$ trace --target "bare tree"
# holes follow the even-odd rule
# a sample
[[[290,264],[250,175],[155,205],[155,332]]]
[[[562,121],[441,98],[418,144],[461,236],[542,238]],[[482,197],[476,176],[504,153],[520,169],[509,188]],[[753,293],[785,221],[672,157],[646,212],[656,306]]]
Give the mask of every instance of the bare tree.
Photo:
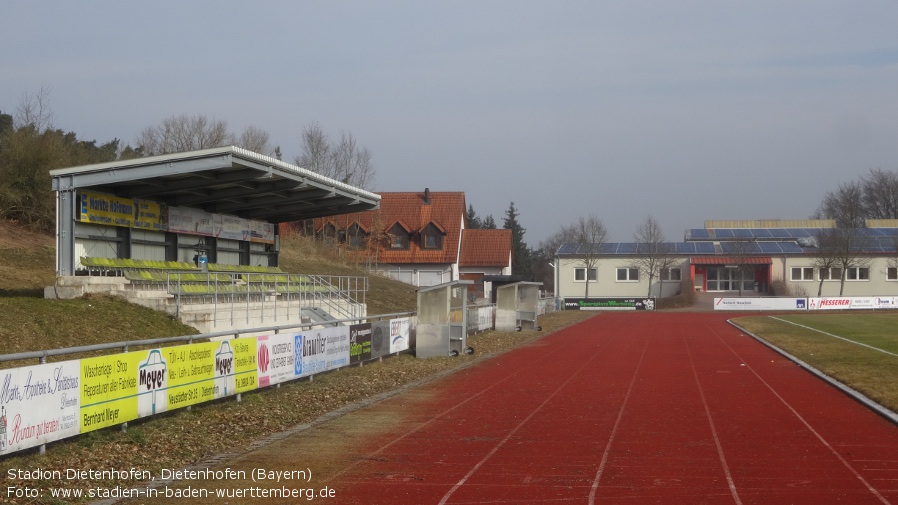
[[[554,276],[557,265],[552,263],[556,254],[563,244],[575,242],[576,237],[572,226],[562,226],[561,229],[546,239],[540,241],[537,248],[532,251],[532,260],[531,270],[534,280],[543,282],[543,289],[551,292],[555,292],[555,280]],[[469,208],[469,217],[472,213],[474,208]]]
[[[271,156],[275,155],[276,149],[271,146],[270,141],[270,135],[265,131],[260,128],[251,125],[246,128],[235,141],[235,144],[243,148],[256,153]]]
[[[341,133],[340,143],[332,144],[327,135],[316,121],[304,129],[302,137],[303,143],[303,154],[295,159],[297,165],[336,180],[364,189],[369,189],[374,182],[375,170],[371,161],[372,156],[368,149],[359,146],[358,142],[352,134],[346,133]]]
[[[867,218],[878,219],[898,219],[898,173],[885,171],[881,169],[871,169],[869,174],[862,178],[863,200],[864,212]]]
[[[587,217],[580,217],[577,223],[572,225],[573,234],[578,245],[578,249],[577,254],[581,263],[585,269],[585,298],[589,298],[589,291],[590,271],[595,269],[600,257],[603,246],[607,239],[607,230],[600,218],[592,214]]]
[[[303,150],[303,155],[295,157],[295,163],[299,166],[315,172],[329,177],[333,177],[333,171],[330,165],[331,161],[330,150],[330,142],[325,132],[322,130],[317,122],[314,122],[304,129],[302,136]]]
[[[839,296],[843,296],[846,279],[861,280],[863,276],[863,271],[869,268],[869,257],[864,253],[868,236],[865,229],[853,227],[837,227],[825,230],[817,237],[820,244],[820,263],[827,263],[837,271],[825,275],[830,279],[833,273],[839,274],[840,283]]]
[[[204,115],[189,116],[181,115],[164,119],[160,125],[148,127],[138,136],[137,143],[144,155],[148,156],[232,145],[237,139],[229,133],[226,121],[211,119]]]
[[[41,133],[53,129],[53,121],[54,115],[50,106],[51,88],[47,85],[42,85],[40,91],[36,94],[27,93],[23,94],[16,110],[15,119],[13,126],[17,129],[25,127],[32,127],[36,133]]]
[[[838,228],[862,228],[865,224],[864,188],[860,182],[841,183],[836,191],[827,192],[817,212],[817,217],[834,220]]]
[[[663,280],[662,273],[672,267],[676,260],[670,254],[670,249],[665,241],[660,225],[654,217],[650,215],[638,227],[634,237],[636,243],[637,255],[632,264],[634,268],[638,268],[640,272],[648,278],[648,288],[647,297],[651,297],[652,286],[655,278],[660,278],[659,291],[659,296],[663,296]]]
[[[816,237],[816,243],[819,248],[818,254],[813,261],[813,265],[819,278],[817,296],[822,296],[822,288],[825,281],[830,279],[834,272],[838,272],[840,270],[834,270],[840,263],[835,244],[829,242],[830,233],[827,230]],[[839,277],[842,277],[840,272]]]
[[[371,161],[371,155],[368,149],[359,147],[357,141],[353,135],[345,132],[341,134],[340,142],[332,151],[334,178],[340,181],[363,189],[367,187],[373,182],[374,170]]]

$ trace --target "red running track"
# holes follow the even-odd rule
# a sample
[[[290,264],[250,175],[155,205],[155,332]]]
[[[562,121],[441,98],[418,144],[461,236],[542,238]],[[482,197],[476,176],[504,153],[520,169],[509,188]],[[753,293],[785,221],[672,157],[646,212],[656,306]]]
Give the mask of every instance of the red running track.
[[[368,454],[340,472],[331,482],[340,503],[447,504],[596,503],[755,504],[898,503],[898,428],[726,323],[730,313],[653,313],[605,313],[427,386],[427,399],[415,403],[413,427],[377,438],[366,450]]]

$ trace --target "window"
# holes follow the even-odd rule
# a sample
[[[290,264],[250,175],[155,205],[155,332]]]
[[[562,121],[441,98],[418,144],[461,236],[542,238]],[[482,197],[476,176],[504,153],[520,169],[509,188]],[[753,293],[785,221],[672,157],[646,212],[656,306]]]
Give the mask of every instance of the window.
[[[586,282],[587,272],[587,268],[575,268],[575,282]],[[597,282],[597,268],[588,268],[589,282]]]
[[[814,267],[791,267],[791,281],[814,281]]]
[[[432,234],[427,234],[423,235],[422,234],[423,246],[426,249],[442,249],[442,235]]]
[[[660,272],[660,279],[664,281],[681,281],[681,270],[677,268],[662,268]]]
[[[333,223],[327,223],[324,227],[322,231],[322,235],[326,243],[330,245],[336,245],[338,238],[339,234],[337,229]]]
[[[639,270],[636,268],[617,268],[617,282],[637,282],[639,279]]]
[[[849,267],[846,271],[846,280],[869,280],[869,268],[865,267]]]
[[[830,280],[837,281],[841,280],[842,273],[842,269],[839,267],[834,267],[830,268],[821,268],[819,272],[820,278],[823,280],[828,281]]]
[[[443,241],[444,233],[436,226],[432,222],[421,230],[421,247],[424,249],[443,249]]]
[[[887,270],[887,280],[898,280],[898,267],[888,267]]]
[[[366,244],[367,234],[358,223],[353,223],[346,232],[347,242],[350,248],[357,249],[364,249]]]
[[[409,248],[409,236],[407,231],[401,225],[397,223],[389,230],[390,240],[390,248],[404,250]]]

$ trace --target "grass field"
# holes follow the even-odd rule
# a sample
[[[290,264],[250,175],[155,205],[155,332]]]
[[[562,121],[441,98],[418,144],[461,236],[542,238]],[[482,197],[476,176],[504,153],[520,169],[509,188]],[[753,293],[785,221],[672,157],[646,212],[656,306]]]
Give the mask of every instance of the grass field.
[[[898,313],[889,312],[813,314],[738,317],[733,322],[802,360],[815,368],[860,392],[891,410],[898,412]]]

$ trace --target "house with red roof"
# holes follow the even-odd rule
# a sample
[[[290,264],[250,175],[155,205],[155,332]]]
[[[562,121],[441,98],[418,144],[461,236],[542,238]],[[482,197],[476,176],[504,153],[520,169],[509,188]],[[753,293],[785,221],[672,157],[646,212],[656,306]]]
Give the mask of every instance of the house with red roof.
[[[461,279],[474,280],[478,298],[488,294],[490,285],[485,291],[482,280],[484,275],[511,275],[512,239],[510,230],[482,229],[467,229],[467,208],[464,192],[434,192],[426,189],[422,192],[382,192],[378,209],[317,219],[316,231],[327,240],[341,244],[358,259],[364,259],[370,270],[416,286],[430,286]]]

